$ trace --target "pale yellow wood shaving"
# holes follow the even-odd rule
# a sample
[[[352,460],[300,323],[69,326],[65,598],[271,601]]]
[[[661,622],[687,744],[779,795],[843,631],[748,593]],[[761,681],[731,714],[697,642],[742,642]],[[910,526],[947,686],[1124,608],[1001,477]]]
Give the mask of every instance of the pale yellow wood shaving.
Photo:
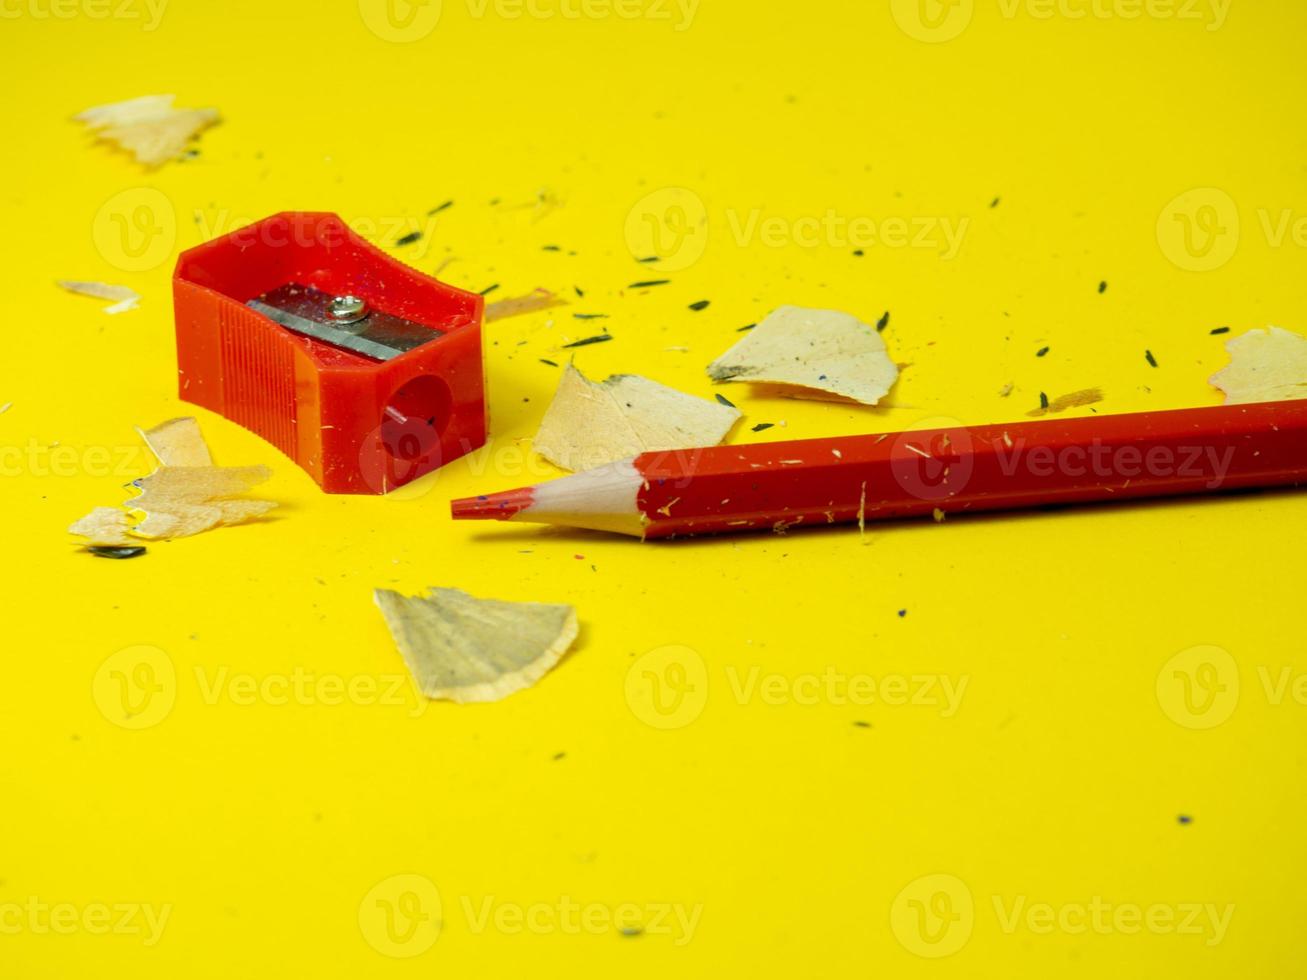
[[[103,312],[112,315],[135,309],[139,302],[141,296],[129,287],[93,281],[80,281],[56,280],[56,284],[65,289],[76,294],[115,301],[111,305],[104,308]]]
[[[201,433],[197,419],[193,417],[182,417],[166,421],[148,430],[136,429],[162,466],[213,466],[213,460],[209,449]]]
[[[144,97],[90,108],[77,115],[76,119],[83,122],[101,139],[114,142],[135,155],[139,163],[153,167],[181,156],[189,143],[199,132],[218,121],[219,114],[216,109],[177,109],[173,107],[174,95],[159,95]]]
[[[71,525],[68,529],[69,533],[85,537],[87,546],[130,546],[139,544],[138,540],[134,539],[129,535],[130,525],[128,515],[121,509],[105,507],[96,507],[88,514]]]
[[[876,405],[898,379],[898,368],[888,355],[884,341],[874,327],[849,314],[837,311],[782,305],[708,367],[709,375],[718,382],[739,381],[777,383],[830,393],[868,405]]]
[[[568,365],[532,444],[536,452],[554,464],[573,471],[582,471],[643,453],[715,445],[721,442],[741,415],[737,409],[680,392],[652,380],[634,375],[616,375],[598,383],[589,381],[573,365]]]
[[[564,305],[567,302],[548,290],[539,288],[530,293],[516,297],[507,298],[486,304],[484,311],[484,321],[488,323],[496,320]]]
[[[435,587],[426,596],[408,597],[388,589],[378,589],[373,593],[389,629],[419,688],[427,697],[464,703],[494,701],[532,685],[557,663],[578,635],[576,611],[572,606],[514,602],[476,598],[460,590]]]
[[[255,499],[240,499],[239,495],[266,481],[272,474],[267,467],[166,466],[135,482],[143,493],[128,504],[131,509],[145,512],[146,518],[133,530],[136,535],[147,538],[176,538],[189,536],[220,526],[239,524],[264,514],[277,506],[275,502]]]
[[[1265,330],[1252,330],[1227,342],[1225,346],[1230,356],[1230,364],[1210,378],[1210,383],[1225,393],[1225,404],[1241,404],[1307,398],[1307,338],[1280,328],[1272,326]]]

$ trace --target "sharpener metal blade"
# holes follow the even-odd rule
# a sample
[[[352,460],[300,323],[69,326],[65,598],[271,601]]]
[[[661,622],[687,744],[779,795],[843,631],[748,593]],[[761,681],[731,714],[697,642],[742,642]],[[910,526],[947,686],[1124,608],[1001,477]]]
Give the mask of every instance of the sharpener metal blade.
[[[387,361],[442,336],[444,331],[372,309],[353,322],[342,322],[332,315],[333,296],[313,287],[292,283],[277,288],[246,302],[247,306],[292,331],[382,361]]]

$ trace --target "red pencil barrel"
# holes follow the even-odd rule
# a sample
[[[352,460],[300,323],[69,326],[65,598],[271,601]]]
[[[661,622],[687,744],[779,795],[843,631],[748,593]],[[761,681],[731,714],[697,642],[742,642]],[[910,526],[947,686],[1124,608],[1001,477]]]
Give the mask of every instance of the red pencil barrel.
[[[1272,403],[992,425],[643,454],[635,464],[647,481],[637,499],[648,520],[646,538],[762,529],[783,529],[855,521],[986,511],[1068,503],[1131,499],[1307,483],[1307,400]]]

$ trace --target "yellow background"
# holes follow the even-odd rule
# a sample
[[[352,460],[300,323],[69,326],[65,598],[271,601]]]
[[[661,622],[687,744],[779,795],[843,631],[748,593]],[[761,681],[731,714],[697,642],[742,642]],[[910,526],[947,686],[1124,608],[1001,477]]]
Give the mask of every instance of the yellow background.
[[[1022,418],[1046,394],[1102,385],[1108,412],[1216,404],[1206,379],[1226,358],[1212,327],[1304,329],[1304,8],[1291,0],[1140,4],[1125,0],[789,3],[704,0],[697,5],[444,0],[442,11],[379,3],[171,2],[156,23],[142,1],[5,0],[0,27],[8,145],[0,164],[6,323],[1,379],[7,664],[0,688],[0,971],[6,976],[713,976],[1284,977],[1300,958],[1304,712],[1291,683],[1307,665],[1299,624],[1304,497],[1285,494],[879,527],[650,545],[580,533],[449,522],[448,499],[552,476],[528,446],[572,341],[606,325],[616,340],[574,352],[588,375],[633,371],[711,398],[704,366],[779,303],[825,306],[892,320],[884,336],[906,370],[886,406],[862,410],[720,388],[746,412],[736,442]],[[271,465],[274,519],[153,547],[134,562],[93,560],[64,528],[150,468],[132,428],[193,411],[176,398],[169,278],[176,251],[278,210],[334,209],[385,247],[416,226],[426,237],[393,253],[464,288],[585,290],[568,308],[495,323],[485,331],[494,438],[491,447],[388,499],[328,497],[273,448],[224,419],[198,412],[220,463]],[[434,584],[499,598],[574,602],[583,626],[573,653],[533,689],[494,705],[457,706],[386,693],[405,672],[369,593]],[[69,121],[85,106],[157,91],[223,112],[195,158],[148,173]],[[805,677],[929,677],[966,685],[960,705],[856,703]],[[1224,934],[1129,929],[1129,909],[1234,906]],[[94,903],[169,907],[162,937],[85,927]],[[53,285],[57,277],[125,282],[144,294],[139,310],[115,317]],[[672,284],[640,294],[623,287],[660,269],[633,261],[656,227]],[[43,928],[30,903],[67,904],[78,921],[67,936]],[[826,215],[889,232],[858,255]],[[1098,898],[1128,918],[1079,931],[1075,912]],[[630,902],[641,935],[593,924]],[[894,218],[938,229],[915,244],[895,241]],[[592,911],[592,928],[569,928],[558,915],[565,900]],[[937,230],[966,220],[961,248],[948,252]],[[122,728],[122,693],[147,710]],[[1068,928],[1020,913],[1046,903]],[[699,914],[689,932],[659,909]],[[308,695],[283,704],[297,676]]]

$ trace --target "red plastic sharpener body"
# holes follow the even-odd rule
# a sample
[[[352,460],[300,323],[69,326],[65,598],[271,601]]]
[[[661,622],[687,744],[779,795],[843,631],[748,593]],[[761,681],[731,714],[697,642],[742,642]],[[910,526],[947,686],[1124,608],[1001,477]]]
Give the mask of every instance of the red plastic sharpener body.
[[[288,455],[330,493],[381,494],[400,486],[485,444],[487,426],[484,371],[481,348],[482,297],[441,283],[401,263],[360,238],[335,214],[286,212],[181,253],[173,276],[180,397],[212,410],[258,434]],[[359,297],[369,310],[406,322],[415,346],[381,360],[293,330],[246,304],[293,285],[333,296]]]

